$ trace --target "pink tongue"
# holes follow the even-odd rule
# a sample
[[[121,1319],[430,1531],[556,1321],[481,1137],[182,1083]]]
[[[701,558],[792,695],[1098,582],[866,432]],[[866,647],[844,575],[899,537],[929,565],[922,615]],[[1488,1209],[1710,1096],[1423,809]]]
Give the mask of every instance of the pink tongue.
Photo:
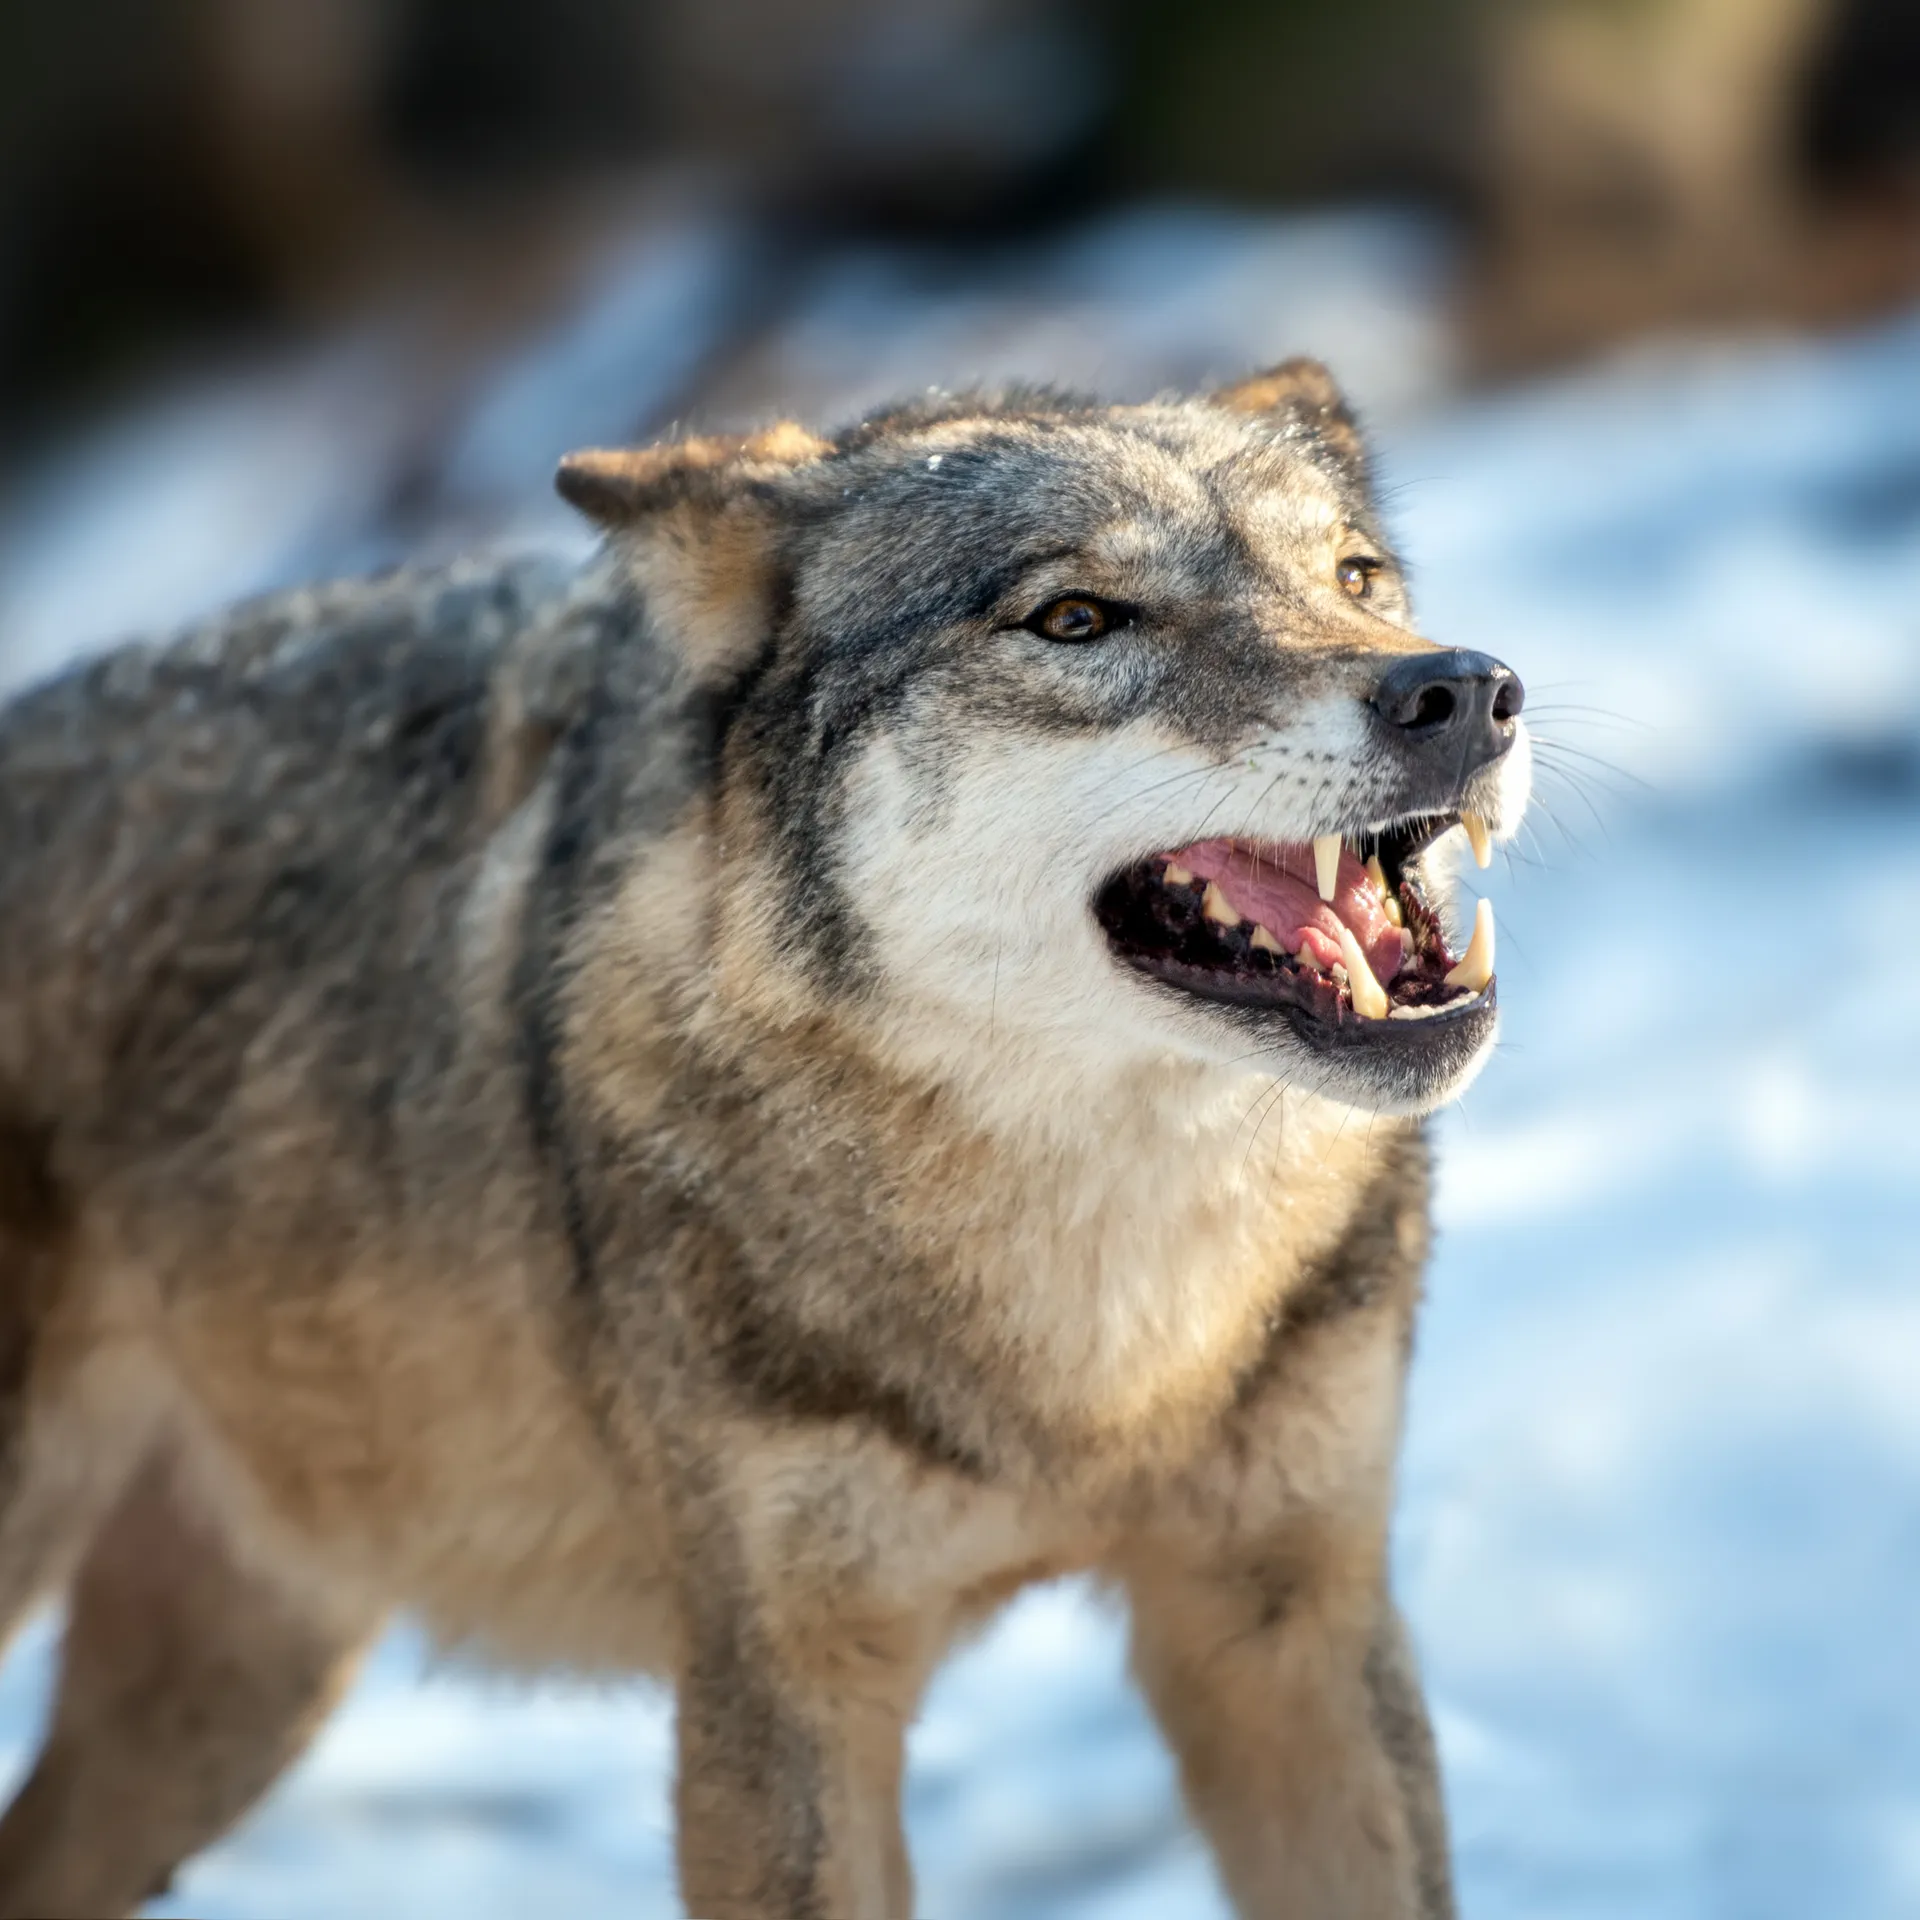
[[[1312,847],[1306,844],[1266,845],[1256,849],[1234,840],[1218,839],[1194,843],[1167,856],[1202,879],[1214,881],[1241,918],[1266,925],[1290,955],[1306,944],[1324,968],[1342,960],[1338,934],[1342,922],[1353,933],[1377,979],[1386,984],[1399,971],[1405,955],[1398,930],[1387,920],[1371,877],[1356,857],[1343,846],[1333,902],[1319,900]]]

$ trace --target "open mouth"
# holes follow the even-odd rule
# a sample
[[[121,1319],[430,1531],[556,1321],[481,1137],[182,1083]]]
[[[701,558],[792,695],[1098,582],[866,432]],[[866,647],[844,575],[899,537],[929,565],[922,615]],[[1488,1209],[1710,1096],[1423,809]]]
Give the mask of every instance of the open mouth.
[[[1319,1045],[1457,1037],[1460,1026],[1491,1022],[1495,1000],[1493,915],[1486,900],[1479,901],[1471,942],[1456,956],[1415,866],[1421,853],[1456,823],[1466,829],[1479,865],[1488,861],[1487,831],[1477,816],[1461,814],[1406,821],[1356,836],[1327,835],[1299,844],[1212,838],[1157,854],[1113,876],[1093,904],[1113,951],[1131,966],[1198,997],[1285,1012],[1302,1036]]]

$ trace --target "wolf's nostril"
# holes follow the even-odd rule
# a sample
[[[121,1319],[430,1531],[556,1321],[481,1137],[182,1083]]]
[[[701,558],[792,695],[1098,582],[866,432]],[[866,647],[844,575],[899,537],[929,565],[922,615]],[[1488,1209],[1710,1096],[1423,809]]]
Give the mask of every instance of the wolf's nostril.
[[[1424,651],[1399,658],[1380,676],[1370,702],[1401,748],[1453,782],[1500,756],[1514,743],[1513,723],[1525,696],[1519,679],[1502,663],[1484,654],[1458,649]]]
[[[1373,694],[1373,704],[1382,717],[1396,728],[1424,736],[1455,726],[1477,712],[1483,719],[1489,714],[1496,686],[1509,671],[1487,656],[1461,650],[1428,651],[1402,658],[1383,674]]]

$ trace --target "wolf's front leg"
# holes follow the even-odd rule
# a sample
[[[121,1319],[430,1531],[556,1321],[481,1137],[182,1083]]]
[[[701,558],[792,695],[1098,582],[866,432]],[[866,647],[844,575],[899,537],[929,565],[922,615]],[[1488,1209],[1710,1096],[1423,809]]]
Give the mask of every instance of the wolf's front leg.
[[[1349,1574],[1340,1554],[1288,1544],[1205,1569],[1141,1565],[1130,1574],[1136,1671],[1177,1754],[1189,1807],[1211,1841],[1225,1883],[1244,1920],[1451,1920],[1454,1912],[1437,1764],[1419,1685],[1396,1611],[1363,1553]]]
[[[751,1607],[737,1594],[709,1593],[691,1619],[688,1658],[679,1680],[677,1817],[680,1873],[685,1910],[702,1920],[912,1920],[912,1883],[899,1811],[904,1738],[924,1672],[916,1630],[857,1608],[803,1622]]]

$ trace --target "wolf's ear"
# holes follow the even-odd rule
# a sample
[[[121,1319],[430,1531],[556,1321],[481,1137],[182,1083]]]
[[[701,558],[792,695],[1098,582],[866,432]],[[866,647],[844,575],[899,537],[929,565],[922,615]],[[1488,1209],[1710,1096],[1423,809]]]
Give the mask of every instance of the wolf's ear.
[[[1368,477],[1366,448],[1350,405],[1323,362],[1300,355],[1209,395],[1211,403],[1231,411],[1271,418],[1280,425],[1294,429],[1319,445],[1342,469],[1364,486]]]
[[[655,617],[697,672],[723,673],[753,650],[764,633],[778,542],[778,509],[771,482],[829,455],[832,446],[793,422],[782,422],[753,435],[704,436],[644,449],[579,451],[563,457],[556,474],[556,488],[568,502],[604,528],[632,566]]]
[[[556,489],[567,502],[610,531],[628,527],[660,511],[687,502],[719,503],[745,483],[819,460],[831,451],[830,445],[794,422],[782,421],[756,434],[701,436],[641,449],[586,449],[563,456],[555,476]]]

